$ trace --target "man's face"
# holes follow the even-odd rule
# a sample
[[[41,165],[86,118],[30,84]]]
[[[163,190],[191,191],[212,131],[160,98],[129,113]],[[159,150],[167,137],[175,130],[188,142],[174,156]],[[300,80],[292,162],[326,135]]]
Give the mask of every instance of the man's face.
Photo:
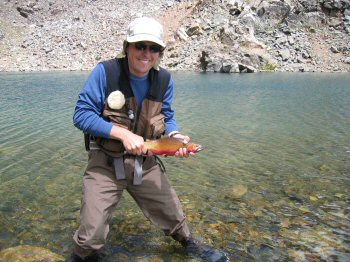
[[[129,68],[130,72],[136,76],[141,77],[147,75],[150,69],[157,63],[159,56],[160,46],[155,43],[147,41],[141,41],[143,42],[130,43],[127,49]]]

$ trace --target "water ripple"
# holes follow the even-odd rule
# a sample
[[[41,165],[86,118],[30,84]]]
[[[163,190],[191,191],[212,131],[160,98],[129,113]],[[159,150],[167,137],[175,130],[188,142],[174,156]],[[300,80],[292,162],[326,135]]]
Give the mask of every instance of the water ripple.
[[[309,261],[332,260],[346,261],[349,256],[349,198],[350,178],[349,159],[350,101],[349,76],[345,75],[272,74],[234,75],[174,73],[176,118],[184,133],[191,136],[192,141],[204,145],[205,149],[191,159],[164,158],[168,176],[179,195],[192,230],[208,242],[248,261],[262,255],[271,261],[287,261],[302,257]],[[76,97],[85,79],[87,74],[0,74],[0,88],[2,92],[0,99],[0,193],[2,198],[0,202],[0,230],[6,239],[0,239],[3,247],[36,241],[39,245],[48,246],[68,256],[66,250],[70,243],[69,236],[77,228],[76,219],[79,215],[81,180],[87,157],[84,149],[82,133],[72,126],[72,116]],[[135,250],[136,240],[145,243],[158,243],[160,257],[168,257],[172,246],[144,218],[131,198],[126,195],[118,208],[110,235],[111,246],[122,244],[126,250]],[[138,237],[127,238],[131,232],[137,232]],[[177,254],[180,260],[185,258],[183,254]],[[138,256],[137,250],[130,257]]]

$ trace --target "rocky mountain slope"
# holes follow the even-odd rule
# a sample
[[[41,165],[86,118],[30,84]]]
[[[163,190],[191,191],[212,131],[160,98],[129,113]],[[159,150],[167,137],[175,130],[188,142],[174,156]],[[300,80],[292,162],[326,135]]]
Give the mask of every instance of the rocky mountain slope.
[[[90,70],[101,60],[112,58],[120,52],[127,25],[134,18],[141,15],[156,17],[165,27],[168,46],[162,65],[171,70],[211,71],[220,72],[253,72],[270,70],[287,71],[350,72],[350,0],[188,0],[155,0],[151,1],[89,0],[70,1],[66,0],[2,0],[0,4],[0,71]]]

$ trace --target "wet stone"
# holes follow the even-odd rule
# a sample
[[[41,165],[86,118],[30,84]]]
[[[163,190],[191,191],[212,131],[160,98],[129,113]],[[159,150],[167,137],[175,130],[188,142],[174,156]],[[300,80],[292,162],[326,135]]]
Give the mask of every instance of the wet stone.
[[[228,197],[236,199],[238,199],[245,195],[247,193],[248,189],[246,186],[242,185],[237,185],[237,187],[236,185],[228,195]]]
[[[59,262],[64,261],[64,258],[60,255],[56,254],[49,250],[41,247],[32,246],[28,245],[22,245],[24,246],[19,246],[5,249],[0,252],[0,261],[18,261],[35,262],[39,261],[52,262]]]

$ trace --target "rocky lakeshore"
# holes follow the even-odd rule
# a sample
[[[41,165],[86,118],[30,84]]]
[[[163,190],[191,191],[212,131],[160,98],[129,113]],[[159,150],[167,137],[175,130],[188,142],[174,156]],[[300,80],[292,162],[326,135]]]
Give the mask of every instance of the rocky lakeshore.
[[[165,26],[166,32],[167,49],[162,65],[170,70],[203,71],[210,71],[227,73],[271,71],[332,72],[350,72],[350,0],[252,0],[248,1],[238,0],[164,0],[144,1],[94,0],[86,1],[48,0],[16,1],[6,0],[0,2],[0,71],[42,71],[65,70],[90,70],[100,61],[114,57],[119,53],[128,23],[134,18],[142,15],[155,17]]]

